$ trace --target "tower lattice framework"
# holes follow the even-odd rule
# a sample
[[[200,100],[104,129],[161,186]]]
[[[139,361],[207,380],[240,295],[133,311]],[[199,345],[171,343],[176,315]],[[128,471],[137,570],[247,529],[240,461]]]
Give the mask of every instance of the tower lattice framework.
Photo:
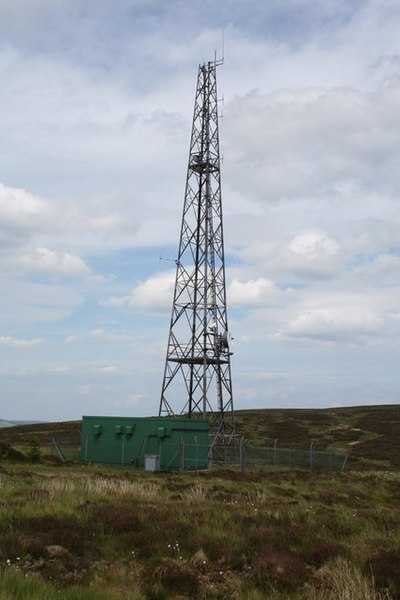
[[[229,340],[226,301],[225,271],[221,187],[216,70],[219,63],[215,61],[199,66],[186,183],[182,222],[178,255],[176,262],[176,277],[169,336],[159,412],[160,416],[180,415],[209,417],[211,430],[214,435],[234,435],[234,421]]]

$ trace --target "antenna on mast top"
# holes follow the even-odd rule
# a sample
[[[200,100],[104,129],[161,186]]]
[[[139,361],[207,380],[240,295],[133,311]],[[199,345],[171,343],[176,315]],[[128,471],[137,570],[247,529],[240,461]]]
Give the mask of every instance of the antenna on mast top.
[[[217,59],[217,51],[215,48],[214,53],[214,66],[220,66],[224,64],[224,30],[222,30],[222,42],[221,46],[222,54],[220,59]]]

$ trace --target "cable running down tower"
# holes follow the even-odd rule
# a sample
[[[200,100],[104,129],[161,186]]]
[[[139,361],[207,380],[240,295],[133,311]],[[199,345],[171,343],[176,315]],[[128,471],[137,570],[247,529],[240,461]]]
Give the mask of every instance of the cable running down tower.
[[[209,417],[212,435],[218,436],[234,435],[234,422],[229,339],[227,318],[221,189],[216,68],[222,62],[214,61],[199,66],[187,174],[178,257],[176,263],[176,278],[167,352],[159,412],[160,417],[181,414],[189,417],[196,416]]]

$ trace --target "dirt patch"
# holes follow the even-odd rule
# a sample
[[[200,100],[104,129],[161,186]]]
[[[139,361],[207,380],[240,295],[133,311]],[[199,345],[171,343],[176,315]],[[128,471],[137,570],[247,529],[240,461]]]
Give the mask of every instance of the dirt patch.
[[[43,578],[53,581],[58,584],[65,585],[86,583],[88,579],[88,569],[89,565],[79,557],[72,554],[64,547],[59,545],[51,545],[44,548],[41,556],[35,559],[31,555],[27,555],[19,564],[21,571],[27,575],[31,573],[39,573]]]

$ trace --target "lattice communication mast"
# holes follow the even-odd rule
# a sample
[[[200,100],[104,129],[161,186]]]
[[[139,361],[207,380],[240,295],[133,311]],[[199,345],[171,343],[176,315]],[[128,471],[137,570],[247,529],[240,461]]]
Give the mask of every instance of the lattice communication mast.
[[[159,412],[160,416],[181,414],[189,417],[201,416],[210,418],[211,431],[215,436],[234,436],[234,421],[228,324],[227,319],[221,189],[216,68],[222,62],[212,61],[199,67],[196,91],[179,250],[176,265],[176,278],[167,352]]]

